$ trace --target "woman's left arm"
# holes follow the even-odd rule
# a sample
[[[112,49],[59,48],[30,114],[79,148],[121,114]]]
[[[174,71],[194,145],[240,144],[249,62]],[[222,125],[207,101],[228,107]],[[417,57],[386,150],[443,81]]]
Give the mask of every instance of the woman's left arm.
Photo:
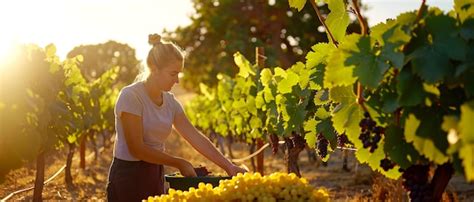
[[[232,163],[219,152],[210,141],[207,137],[206,137],[193,126],[188,119],[184,113],[178,113],[175,117],[174,126],[181,136],[193,146],[197,151],[220,167],[224,169],[230,176],[234,176],[238,173],[242,173],[247,171],[244,169],[239,167]]]

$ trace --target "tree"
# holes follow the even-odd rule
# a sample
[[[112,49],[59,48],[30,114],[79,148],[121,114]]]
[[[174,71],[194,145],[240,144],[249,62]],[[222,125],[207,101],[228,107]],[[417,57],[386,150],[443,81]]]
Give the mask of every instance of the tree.
[[[192,24],[185,27],[179,27],[171,32],[165,31],[164,36],[182,46],[189,54],[186,60],[186,65],[183,81],[185,88],[197,90],[201,81],[212,86],[217,82],[216,75],[221,72],[232,76],[239,70],[234,66],[233,55],[237,50],[254,62],[255,46],[261,46],[265,48],[266,66],[279,66],[286,69],[292,64],[303,59],[310,47],[318,42],[324,42],[328,41],[324,28],[319,22],[316,14],[311,6],[306,6],[300,13],[289,9],[288,2],[284,1],[249,0],[215,0],[211,1],[201,0],[193,0],[196,13],[191,18]],[[353,22],[355,18],[351,18],[352,22],[347,32],[358,32],[359,26]],[[327,15],[329,11],[326,5],[320,8],[323,15]],[[307,23],[311,21],[315,23]]]
[[[120,66],[118,81],[119,82],[127,84],[132,82],[138,74],[140,61],[136,57],[135,50],[126,44],[122,44],[114,41],[109,41],[105,43],[93,45],[83,45],[76,47],[68,53],[67,57],[71,58],[78,55],[84,55],[84,61],[80,68],[82,73],[88,81],[92,81],[96,79],[105,72],[115,66]]]

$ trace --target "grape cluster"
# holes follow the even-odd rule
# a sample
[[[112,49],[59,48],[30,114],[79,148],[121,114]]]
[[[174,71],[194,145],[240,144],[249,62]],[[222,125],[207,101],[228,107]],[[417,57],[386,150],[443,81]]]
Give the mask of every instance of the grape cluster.
[[[271,134],[270,137],[270,144],[272,149],[272,153],[275,154],[278,152],[279,144],[279,139],[277,135],[273,134]]]
[[[322,133],[319,133],[317,139],[318,139],[317,146],[317,151],[319,156],[324,159],[327,156],[328,152],[328,146],[329,142],[324,136]]]
[[[344,133],[340,135],[339,134],[337,141],[338,139],[338,145],[339,147],[343,147],[347,144],[352,144],[349,140],[346,134]]]
[[[370,146],[370,152],[373,153],[378,147],[378,143],[381,139],[383,134],[385,132],[383,127],[377,126],[375,121],[371,119],[371,118],[368,112],[364,112],[364,119],[361,120],[359,124],[361,128],[361,133],[359,137],[359,138],[362,142],[364,148],[369,148]]]
[[[433,189],[431,185],[428,181],[429,175],[429,165],[412,165],[404,171],[402,175],[404,188],[409,191],[409,196],[411,200],[415,202],[420,201],[432,201]]]
[[[380,166],[381,166],[383,170],[387,171],[393,168],[394,168],[394,167],[396,164],[386,157],[380,161]]]
[[[293,172],[289,174],[278,172],[266,176],[262,176],[258,173],[248,173],[242,174],[240,173],[229,180],[222,180],[218,186],[213,188],[211,184],[200,183],[197,188],[191,188],[187,191],[183,191],[170,189],[167,195],[155,196],[150,196],[146,201],[218,201],[260,201],[264,202],[287,201],[329,201],[329,193],[324,189],[317,189],[310,185],[306,179],[297,177]]]

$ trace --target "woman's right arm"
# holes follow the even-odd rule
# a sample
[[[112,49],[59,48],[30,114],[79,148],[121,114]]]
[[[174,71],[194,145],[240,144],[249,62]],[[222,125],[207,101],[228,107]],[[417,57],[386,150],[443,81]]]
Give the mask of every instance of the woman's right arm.
[[[142,117],[126,112],[122,112],[121,119],[124,134],[128,149],[133,156],[141,160],[152,163],[166,165],[174,167],[180,170],[181,174],[184,176],[197,176],[191,163],[181,158],[173,156],[161,151],[155,149],[144,144],[143,139],[143,134]]]

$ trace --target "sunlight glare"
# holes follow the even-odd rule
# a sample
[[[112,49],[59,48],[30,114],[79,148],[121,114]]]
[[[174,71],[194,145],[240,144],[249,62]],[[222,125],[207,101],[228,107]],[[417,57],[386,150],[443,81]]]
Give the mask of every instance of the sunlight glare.
[[[4,72],[7,68],[7,65],[12,58],[13,57],[14,47],[15,46],[14,43],[7,38],[0,37],[0,74]]]

